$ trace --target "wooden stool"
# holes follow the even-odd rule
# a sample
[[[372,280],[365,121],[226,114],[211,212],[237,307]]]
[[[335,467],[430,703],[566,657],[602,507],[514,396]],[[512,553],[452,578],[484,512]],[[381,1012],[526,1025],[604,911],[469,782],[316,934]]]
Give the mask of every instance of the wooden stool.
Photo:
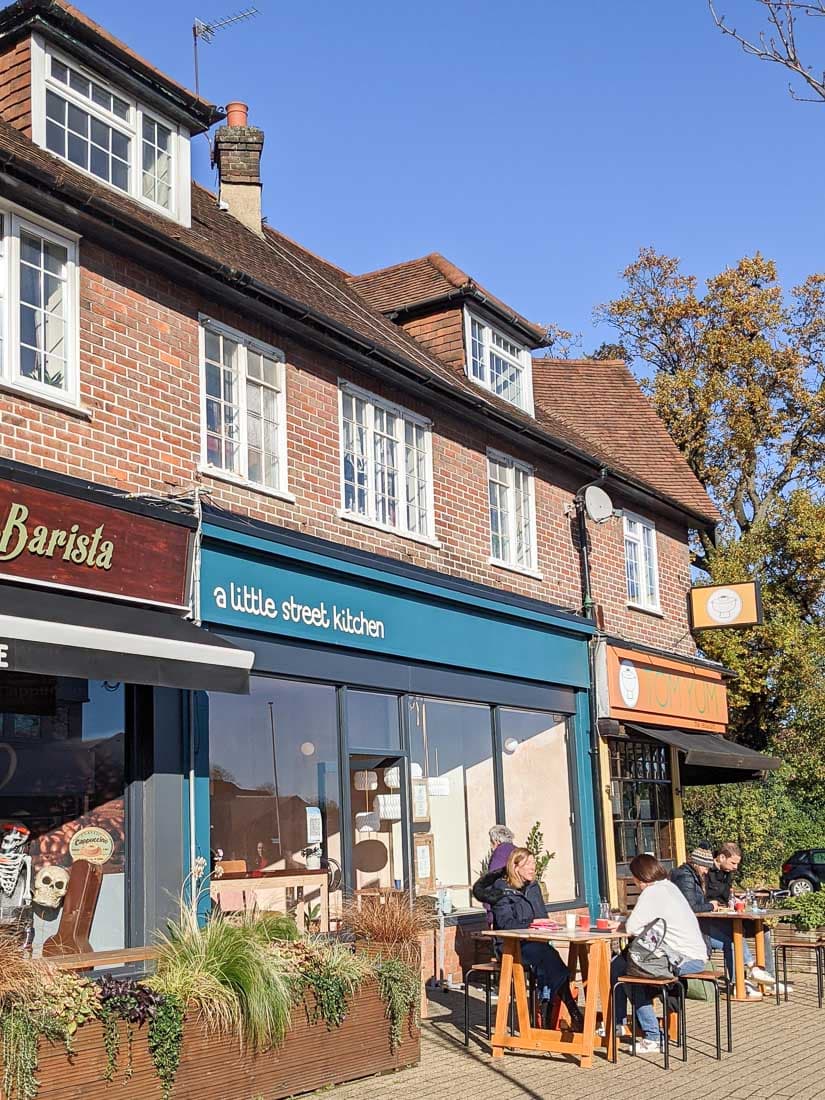
[[[670,1025],[670,1006],[667,993],[674,991],[678,1002],[677,1019],[680,1023],[679,1032],[682,1049],[682,1060],[687,1061],[687,1051],[685,1013],[685,989],[678,977],[658,979],[646,977],[640,978],[625,975],[620,977],[613,983],[612,996],[614,1005],[616,991],[619,986],[645,986],[655,989],[657,995],[661,997],[663,1007],[664,1039],[663,1048],[665,1069],[669,1069]],[[634,1057],[636,1053],[636,1007],[629,998],[631,1005],[631,1050]],[[619,1042],[613,1041],[613,1063],[617,1062]],[[614,1028],[618,1021],[614,1020]]]
[[[823,994],[825,990],[825,941],[820,940],[815,943],[785,943],[776,945],[774,949],[774,970],[777,977],[779,972],[779,958],[781,952],[784,995],[784,1000],[788,1002],[787,953],[788,949],[807,951],[813,951],[815,955],[817,982],[817,997],[819,1010],[823,1007]],[[780,989],[778,980],[775,985],[776,1003],[780,1005]]]

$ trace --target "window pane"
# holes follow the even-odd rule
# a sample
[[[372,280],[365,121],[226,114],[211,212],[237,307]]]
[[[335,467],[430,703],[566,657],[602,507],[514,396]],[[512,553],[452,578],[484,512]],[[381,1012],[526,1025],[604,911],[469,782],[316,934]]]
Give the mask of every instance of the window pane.
[[[506,823],[515,832],[516,844],[523,846],[532,827],[537,823],[544,837],[545,848],[554,854],[543,876],[550,902],[563,902],[576,897],[575,846],[571,812],[569,764],[565,721],[547,713],[500,708],[499,713],[501,735]]]
[[[638,551],[638,543],[631,539],[625,538],[626,578],[628,599],[632,602],[640,602],[640,587]]]
[[[367,480],[366,429],[365,425],[366,411],[366,402],[347,393],[342,396],[344,452],[344,508],[361,515],[367,515]]]
[[[241,473],[241,451],[237,444],[240,432],[237,375],[235,366],[237,343],[206,327],[204,332],[206,393],[211,397],[207,404],[207,429],[215,433],[214,441],[207,441],[207,458],[209,463],[237,474]]]
[[[319,809],[322,823],[322,851],[340,862],[339,791],[336,690],[330,686],[252,676],[249,696],[230,697],[219,693],[209,694],[209,724],[211,807],[211,848],[222,852],[223,858],[243,861],[249,873],[259,869],[300,869],[306,865],[302,852],[307,846],[307,809]],[[284,893],[261,895],[262,906],[284,910]]]
[[[530,474],[514,466],[514,488],[516,549],[515,562],[525,568],[532,568],[534,564],[534,556],[532,532],[532,511],[530,495]]]
[[[510,522],[510,510],[509,499],[510,495],[509,472],[508,467],[490,458],[489,463],[489,494],[491,541],[491,556],[497,560],[507,562],[511,561]]]
[[[493,773],[491,712],[488,707],[433,699],[407,698],[410,727],[411,761],[420,766],[427,797],[421,799],[420,808],[426,819],[413,822],[413,843],[417,834],[432,834],[434,854],[433,879],[458,887],[451,891],[453,904],[459,908],[477,904],[464,884],[474,882],[489,851],[489,829],[495,822],[495,803]],[[425,887],[417,886],[417,893],[427,892]]]
[[[471,322],[471,372],[473,377],[483,382],[486,378],[485,353],[483,335],[484,331],[483,326],[473,319]]]
[[[645,599],[648,606],[656,606],[658,602],[658,586],[656,572],[654,537],[652,529],[645,525],[642,529],[642,536],[644,556]]]
[[[111,841],[111,851],[102,866],[101,890],[93,911],[90,939],[92,950],[116,949],[125,946],[125,879],[127,823],[124,800],[124,770],[127,708],[123,684],[0,672],[0,747],[6,760],[13,761],[0,792],[0,820],[24,822],[31,835],[23,851],[31,857],[33,876],[42,871],[52,880],[54,907],[36,907],[33,915],[34,953],[39,956],[45,940],[55,934],[60,923],[66,886],[75,866],[68,842],[81,829],[101,829]]]
[[[348,689],[346,695],[347,733],[348,742],[351,748],[385,750],[400,750],[399,700],[396,695],[359,691]]]

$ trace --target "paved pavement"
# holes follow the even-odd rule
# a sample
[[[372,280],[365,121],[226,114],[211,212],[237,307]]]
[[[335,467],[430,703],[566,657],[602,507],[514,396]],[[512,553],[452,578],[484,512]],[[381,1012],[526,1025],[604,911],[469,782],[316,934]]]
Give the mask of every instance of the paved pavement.
[[[795,989],[788,1003],[777,1007],[774,1000],[733,1005],[734,1052],[715,1060],[713,1004],[688,1001],[688,1063],[681,1063],[679,1051],[672,1050],[671,1071],[664,1073],[661,1056],[641,1058],[621,1053],[616,1067],[597,1054],[592,1069],[583,1069],[561,1056],[511,1053],[493,1063],[479,1026],[468,1050],[463,1047],[463,995],[459,992],[439,992],[422,1030],[422,1058],[419,1066],[390,1075],[370,1078],[317,1094],[327,1100],[388,1100],[443,1098],[450,1100],[639,1100],[649,1097],[673,1097],[684,1100],[813,1100],[825,1097],[825,1009],[817,1010],[814,975],[792,974]],[[475,1004],[475,1025],[482,1024],[481,1001]]]

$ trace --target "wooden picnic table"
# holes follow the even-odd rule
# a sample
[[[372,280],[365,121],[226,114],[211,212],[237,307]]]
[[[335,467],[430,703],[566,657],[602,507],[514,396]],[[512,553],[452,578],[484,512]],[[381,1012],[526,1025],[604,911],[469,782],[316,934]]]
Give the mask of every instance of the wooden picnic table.
[[[594,1047],[605,1048],[609,1059],[612,1055],[612,1045],[615,1040],[610,992],[610,944],[623,938],[625,933],[619,931],[553,930],[528,928],[519,930],[496,930],[479,933],[503,941],[497,1013],[492,1042],[492,1056],[500,1059],[507,1049],[553,1052],[567,1054],[577,1058],[582,1068],[592,1067]],[[521,954],[522,942],[538,942],[555,946],[566,944],[569,948],[567,965],[572,981],[580,970],[585,988],[584,1027],[582,1034],[566,1030],[533,1027],[528,1000],[526,976]],[[519,1035],[509,1035],[507,1026],[511,987],[514,991]],[[599,1008],[604,1026],[604,1036],[596,1036]]]
[[[702,921],[714,920],[730,922],[731,926],[734,958],[734,985],[733,1000],[744,1002],[749,1000],[747,996],[744,960],[744,924],[749,921],[755,925],[756,966],[764,967],[766,962],[764,921],[787,915],[787,910],[767,909],[757,911],[747,910],[737,911],[729,909],[721,909],[714,911],[695,914]]]

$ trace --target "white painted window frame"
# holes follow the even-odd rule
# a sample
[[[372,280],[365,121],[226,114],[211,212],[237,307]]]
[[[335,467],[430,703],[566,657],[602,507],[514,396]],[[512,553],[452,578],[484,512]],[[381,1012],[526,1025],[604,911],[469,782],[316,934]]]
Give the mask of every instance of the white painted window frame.
[[[0,202],[0,212],[5,220],[0,265],[2,284],[2,300],[0,307],[2,314],[3,347],[0,359],[0,385],[4,389],[56,407],[77,410],[80,406],[79,273],[78,257],[80,237],[11,203]],[[22,229],[67,249],[66,296],[66,386],[60,389],[23,376],[20,372],[20,233]]]
[[[623,559],[625,570],[625,582],[628,607],[661,615],[660,588],[660,580],[658,556],[657,533],[655,523],[635,513],[625,510],[623,514]],[[639,579],[640,599],[635,600],[631,597],[627,574],[627,541],[635,542],[637,548],[640,573]],[[651,533],[651,546],[652,570],[655,583],[655,600],[650,600],[647,595],[645,578],[647,569],[647,554],[641,529],[645,528]],[[628,531],[628,521],[638,524],[640,529],[639,534],[636,535]]]
[[[191,225],[191,159],[189,131],[143,103],[96,72],[45,41],[41,36],[33,34],[31,50],[31,87],[32,141],[46,150],[46,92],[47,88],[106,124],[128,135],[132,144],[128,191],[124,191],[89,171],[63,158],[73,168],[116,193],[128,196],[147,208],[187,227]],[[144,115],[170,130],[172,135],[172,164],[171,205],[168,209],[142,195],[142,124]],[[49,57],[73,69],[130,104],[130,118],[128,123],[74,92],[67,86],[52,80],[49,71]]]
[[[339,483],[340,505],[337,514],[339,518],[364,525],[437,548],[441,546],[435,534],[434,490],[432,452],[432,423],[428,418],[385,399],[348,381],[338,379],[339,462]],[[393,525],[381,522],[374,514],[375,480],[374,452],[372,448],[374,413],[376,407],[396,417],[397,433],[395,440],[398,459],[398,508],[399,524]],[[366,426],[367,436],[367,514],[356,512],[346,508],[345,461],[345,441],[343,399],[345,394],[365,401],[367,408]],[[410,530],[407,525],[405,442],[403,428],[406,421],[425,429],[425,459],[427,534]]]
[[[297,498],[289,491],[286,376],[285,355],[281,350],[201,313],[199,317],[199,371],[200,379],[201,459],[198,472],[293,504]],[[207,454],[207,403],[205,339],[207,328],[238,343],[240,359],[238,366],[238,399],[237,406],[241,432],[239,439],[242,461],[242,470],[240,474],[209,464]],[[246,386],[247,350],[260,353],[276,360],[279,365],[279,382],[276,396],[279,429],[277,451],[280,484],[276,487],[253,481],[248,478],[248,436]]]
[[[490,372],[490,355],[493,349],[498,356],[521,367],[522,389],[522,404],[514,402],[499,394],[495,394],[501,399],[534,416],[534,405],[532,381],[532,360],[529,348],[525,347],[518,338],[510,334],[503,328],[488,321],[484,317],[464,306],[465,372],[471,382],[490,392],[495,393],[491,383]],[[472,321],[482,326],[483,334],[485,378],[480,380],[472,372]],[[492,342],[493,332],[521,349],[517,361],[510,355],[499,348],[495,348]]]
[[[532,466],[505,453],[489,447],[486,452],[487,496],[487,506],[488,524],[490,528],[490,554],[488,562],[493,565],[539,579],[544,579],[538,568],[538,555],[535,489],[535,470]],[[493,552],[493,534],[490,522],[489,489],[491,477],[490,464],[491,460],[512,470],[520,470],[528,479],[528,492],[530,512],[530,563],[525,565],[515,561],[516,536],[515,481],[514,475],[508,486],[508,518],[509,526],[508,537],[512,558],[508,560],[496,557]]]

